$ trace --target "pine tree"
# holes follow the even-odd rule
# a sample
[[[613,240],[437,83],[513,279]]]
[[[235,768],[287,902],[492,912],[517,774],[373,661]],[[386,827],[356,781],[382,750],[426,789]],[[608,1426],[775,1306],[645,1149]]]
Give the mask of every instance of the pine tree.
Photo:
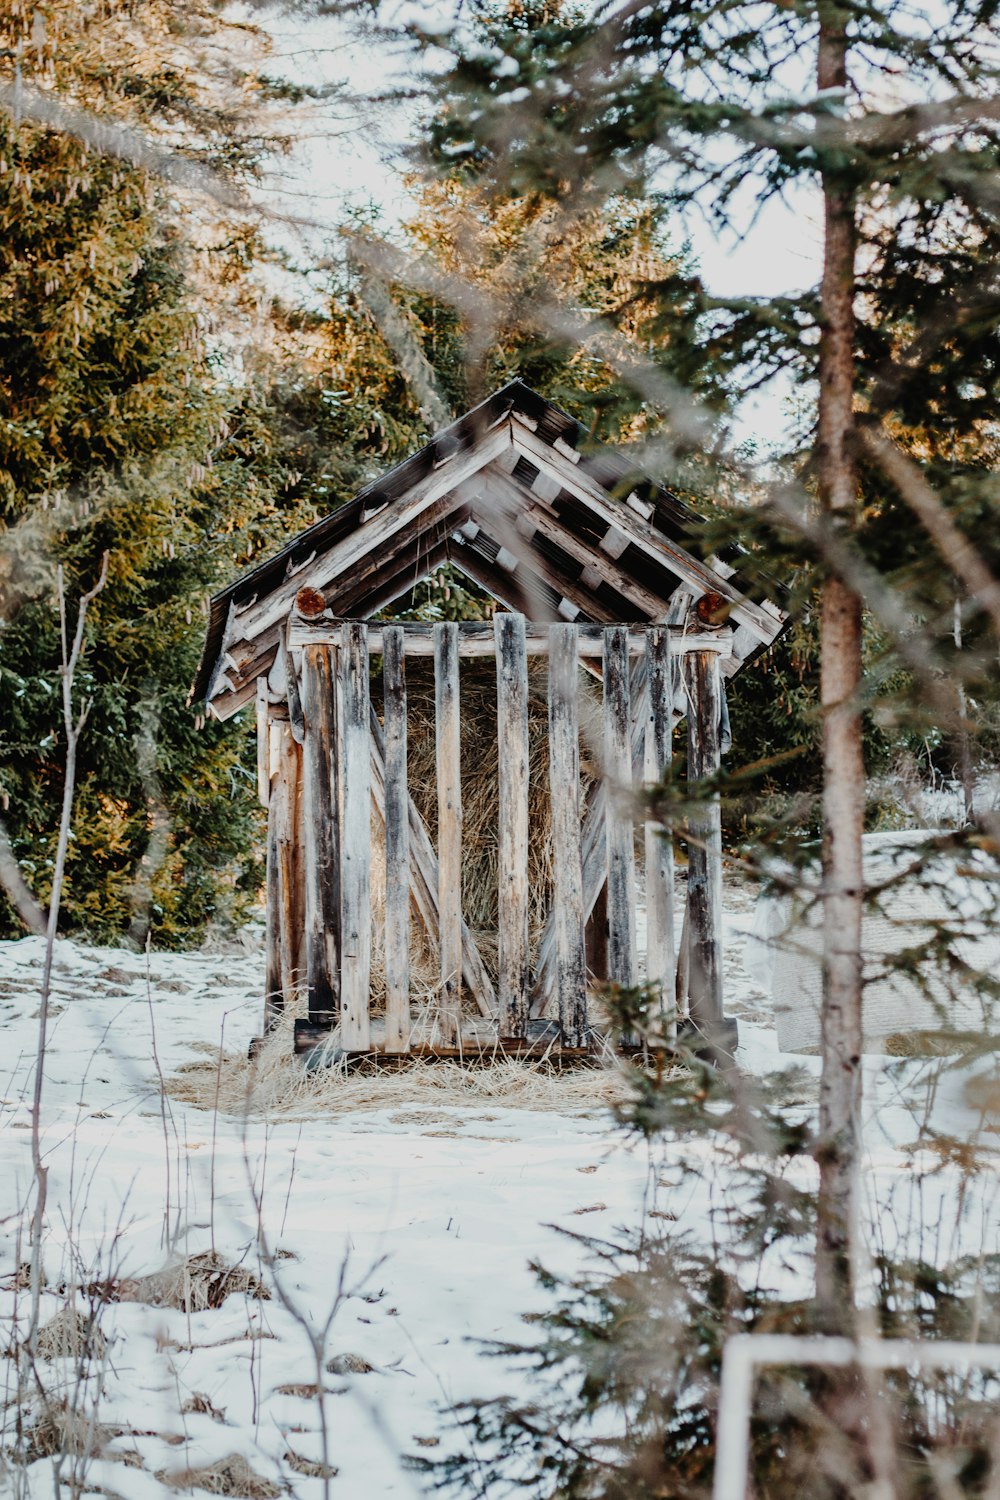
[[[52,593],[55,565],[62,562],[70,594],[90,586],[102,551],[110,551],[110,580],[89,618],[88,680],[78,686],[94,702],[81,745],[79,795],[63,920],[95,936],[141,935],[151,920],[161,940],[186,940],[212,920],[235,914],[257,890],[256,815],[244,789],[253,782],[242,727],[202,729],[185,702],[199,653],[205,595],[286,529],[281,513],[300,499],[277,432],[253,387],[237,385],[206,343],[207,311],[218,329],[220,303],[211,288],[230,281],[237,309],[248,302],[246,277],[225,266],[205,275],[205,258],[177,228],[187,191],[170,174],[179,149],[235,184],[252,172],[266,144],[259,112],[247,108],[246,67],[220,71],[219,27],[200,7],[110,5],[96,19],[74,5],[33,6],[0,5],[7,72],[21,120],[0,116],[0,346],[2,353],[0,452],[0,801],[15,850],[39,898],[46,896],[56,822],[61,748],[56,701],[58,634]],[[50,106],[62,129],[30,123]],[[0,920],[8,933],[20,930],[4,900]],[[198,52],[215,57],[215,73],[199,71]],[[250,245],[243,234],[238,254],[247,265]]]

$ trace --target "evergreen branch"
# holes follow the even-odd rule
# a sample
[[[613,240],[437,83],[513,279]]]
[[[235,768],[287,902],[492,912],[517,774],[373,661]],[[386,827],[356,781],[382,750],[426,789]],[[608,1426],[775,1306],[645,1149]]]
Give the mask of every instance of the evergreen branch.
[[[861,422],[857,428],[858,438],[926,529],[942,558],[963,583],[971,597],[990,616],[996,636],[1000,639],[1000,583],[992,573],[980,554],[956,524],[915,463],[888,437],[883,428]]]
[[[222,174],[201,165],[184,154],[157,144],[145,133],[117,123],[92,111],[66,104],[47,93],[15,82],[0,84],[0,106],[18,126],[24,119],[36,125],[70,135],[104,155],[125,161],[179,187],[205,193],[227,208],[247,209],[250,201]]]

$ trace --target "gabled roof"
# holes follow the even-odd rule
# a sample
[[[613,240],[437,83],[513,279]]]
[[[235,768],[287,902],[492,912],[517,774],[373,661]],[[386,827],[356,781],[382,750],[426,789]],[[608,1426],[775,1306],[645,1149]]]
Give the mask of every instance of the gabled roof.
[[[734,634],[733,655],[722,663],[728,675],[772,641],[784,626],[783,590],[775,584],[772,598],[756,602],[740,591],[740,554],[697,556],[698,515],[612,448],[580,452],[584,431],[574,419],[519,381],[512,381],[348,502],[292,539],[282,550],[247,571],[211,600],[208,634],[192,696],[205,698],[215,716],[228,719],[254,694],[256,677],[271,670],[297,590],[306,585],[322,592],[333,615],[363,617],[376,614],[448,561],[506,606],[522,610],[531,620],[575,619],[591,623],[665,620],[681,624],[692,601],[709,592],[724,596]]]

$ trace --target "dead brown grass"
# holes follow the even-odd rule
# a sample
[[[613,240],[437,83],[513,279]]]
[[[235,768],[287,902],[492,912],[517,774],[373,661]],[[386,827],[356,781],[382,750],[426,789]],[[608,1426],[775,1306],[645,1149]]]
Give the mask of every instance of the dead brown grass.
[[[310,1460],[290,1449],[284,1453],[284,1461],[292,1471],[305,1477],[326,1478],[335,1478],[339,1472],[337,1468],[329,1464],[325,1464],[318,1460]]]
[[[91,1290],[105,1301],[142,1303],[154,1306],[169,1307],[192,1313],[220,1307],[227,1297],[235,1293],[259,1300],[269,1300],[270,1293],[255,1272],[247,1266],[229,1264],[217,1252],[209,1251],[190,1256],[144,1276],[118,1279],[95,1284]]]
[[[235,1053],[193,1062],[165,1081],[169,1094],[199,1108],[257,1116],[304,1117],[321,1113],[337,1115],[407,1106],[476,1108],[486,1105],[566,1113],[590,1113],[624,1101],[629,1087],[623,1067],[610,1058],[604,1066],[560,1068],[556,1062],[516,1060],[501,1058],[484,1063],[420,1060],[388,1065],[373,1059],[351,1070],[335,1066],[307,1070],[302,1059],[293,1056],[292,1019],[286,1016],[262,1045],[254,1061]]]
[[[47,1400],[39,1411],[28,1432],[30,1456],[32,1460],[63,1455],[90,1458],[102,1456],[112,1435],[108,1429],[72,1407],[64,1400]]]
[[[161,1482],[174,1489],[198,1488],[211,1494],[244,1497],[248,1500],[276,1500],[283,1493],[280,1487],[256,1472],[242,1455],[232,1454],[210,1465],[171,1472],[162,1472],[156,1476]]]
[[[71,1307],[65,1307],[39,1329],[37,1339],[37,1352],[40,1359],[47,1361],[66,1358],[78,1360],[84,1357],[98,1361],[104,1358],[107,1348],[107,1340],[91,1315]]]

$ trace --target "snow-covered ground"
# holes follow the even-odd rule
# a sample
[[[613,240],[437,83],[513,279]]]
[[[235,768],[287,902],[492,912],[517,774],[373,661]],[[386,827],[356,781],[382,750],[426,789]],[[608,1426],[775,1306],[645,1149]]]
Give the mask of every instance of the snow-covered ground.
[[[612,1127],[605,1106],[580,1104],[579,1079],[566,1111],[532,1110],[476,1099],[464,1106],[394,1099],[391,1076],[381,1084],[384,1106],[345,1114],[316,1109],[248,1120],[165,1097],[158,1083],[225,1051],[239,1054],[259,1027],[263,956],[256,950],[144,957],[130,952],[58,943],[43,1114],[48,1183],[45,1319],[63,1306],[58,1287],[155,1272],[176,1256],[214,1251],[262,1276],[274,1294],[266,1301],[235,1292],[222,1305],[196,1314],[137,1301],[102,1305],[104,1387],[95,1417],[113,1436],[108,1456],[87,1466],[87,1487],[134,1500],[164,1494],[167,1476],[241,1455],[263,1481],[317,1498],[323,1481],[301,1471],[322,1455],[314,1344],[335,1369],[325,1375],[331,1493],[346,1500],[421,1493],[402,1457],[454,1441],[441,1410],[470,1398],[511,1390],[514,1377],[502,1361],[482,1358],[477,1341],[523,1337],[523,1315],[546,1305],[527,1264],[534,1257],[565,1270],[579,1252],[554,1226],[601,1234],[654,1213],[703,1233],[720,1173],[709,1145],[701,1177],[670,1173],[670,1146],[649,1151]],[[883,1210],[883,1237],[934,1233],[937,1254],[996,1244],[997,1204],[990,1190],[960,1196],[963,1166],[943,1145],[916,1151],[922,1115],[938,1134],[994,1151],[1000,1134],[964,1097],[965,1079],[934,1064],[867,1059],[869,1191]],[[16,1272],[25,1259],[20,1212],[31,1197],[29,1101],[36,1041],[41,940],[0,943],[0,1026],[5,1042],[0,1090],[0,1340],[9,1347],[14,1312],[24,1319],[27,1299]],[[764,993],[754,988],[739,957],[752,920],[752,896],[734,884],[727,889],[726,1008],[741,1018],[741,1067],[757,1076],[799,1062],[798,1106],[814,1101],[818,1059],[780,1056]],[[31,1493],[52,1495],[51,1463],[33,1465]],[[56,1360],[47,1369],[52,1385],[72,1382],[72,1363]]]

